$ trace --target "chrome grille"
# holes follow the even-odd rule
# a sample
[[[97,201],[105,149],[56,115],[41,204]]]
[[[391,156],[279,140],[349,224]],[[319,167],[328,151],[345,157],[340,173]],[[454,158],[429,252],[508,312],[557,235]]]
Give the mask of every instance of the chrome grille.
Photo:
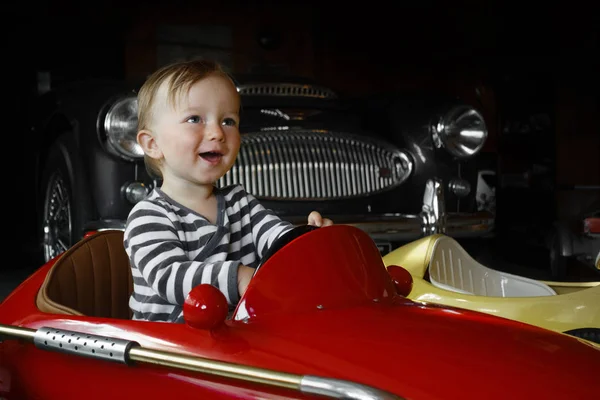
[[[286,83],[261,83],[259,84],[246,84],[238,85],[237,89],[240,94],[244,96],[283,96],[306,97],[326,99],[334,99],[338,97],[332,90],[314,85],[309,85]]]
[[[374,140],[361,136],[344,133],[318,130],[258,132],[243,134],[238,158],[230,171],[217,182],[220,187],[232,184],[242,184],[246,190],[258,198],[277,200],[316,200],[353,198],[386,191],[398,186],[408,178],[412,171],[412,162],[409,155],[387,143]]]

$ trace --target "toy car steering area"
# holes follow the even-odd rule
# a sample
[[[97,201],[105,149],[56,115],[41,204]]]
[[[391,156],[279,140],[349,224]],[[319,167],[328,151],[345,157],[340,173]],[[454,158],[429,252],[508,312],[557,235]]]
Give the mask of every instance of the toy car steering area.
[[[301,225],[293,228],[285,233],[281,236],[277,238],[262,257],[254,273],[254,277],[259,269],[278,251],[286,245],[291,242],[295,239],[305,234],[314,230],[319,229],[319,227],[311,225]]]
[[[233,321],[243,321],[257,315],[310,311],[314,305],[320,310],[329,308],[346,307],[351,304],[375,302],[389,303],[396,294],[405,297],[412,291],[413,281],[409,272],[400,266],[389,266],[386,270],[376,245],[360,230],[341,225],[337,225],[321,228],[309,225],[302,225],[293,228],[275,240],[267,252],[263,255],[246,291],[240,300],[232,316]],[[226,319],[229,311],[227,302],[223,294],[212,285],[201,284],[191,290],[184,303],[183,312],[186,323],[194,328],[212,330],[219,329]],[[276,265],[270,266],[264,274],[256,275],[271,259]],[[305,278],[307,262],[310,266],[310,280]],[[277,268],[280,264],[285,264],[285,268]]]
[[[258,271],[275,253],[294,240],[305,234],[320,228],[312,225],[303,225],[295,227],[278,238],[276,240],[262,257],[260,262],[255,271],[253,276],[255,276]],[[397,265],[390,265],[386,268],[390,275],[397,293],[406,297],[412,289],[413,285],[412,275],[405,269]]]
[[[224,322],[228,314],[228,304],[223,294],[212,285],[202,284],[193,288],[188,295],[184,303],[183,310],[186,323],[191,326],[200,329],[216,329]],[[262,257],[252,277],[255,277],[258,271],[275,253],[295,239],[318,228],[318,227],[310,225],[302,225],[293,228],[277,238]],[[242,305],[237,311],[238,319],[242,319],[246,317],[247,313]]]

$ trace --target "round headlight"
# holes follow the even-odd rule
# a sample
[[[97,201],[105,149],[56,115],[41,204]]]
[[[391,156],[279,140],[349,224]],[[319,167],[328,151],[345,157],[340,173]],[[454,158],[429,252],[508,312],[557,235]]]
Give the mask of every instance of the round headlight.
[[[105,116],[104,123],[104,129],[109,143],[117,153],[127,159],[138,159],[143,157],[144,153],[141,147],[136,140],[138,125],[137,111],[138,107],[137,98],[133,96],[132,96],[117,99],[109,108]]]
[[[488,133],[483,116],[474,108],[467,106],[460,106],[452,109],[445,115],[440,120],[437,125],[433,127],[433,140],[438,148],[444,147],[449,153],[458,158],[464,159],[473,156],[479,152],[485,143]]]

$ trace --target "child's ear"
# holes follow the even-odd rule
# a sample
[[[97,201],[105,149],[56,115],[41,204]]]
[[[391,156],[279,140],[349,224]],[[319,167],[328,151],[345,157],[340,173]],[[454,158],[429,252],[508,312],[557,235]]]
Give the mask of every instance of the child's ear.
[[[137,141],[140,145],[146,155],[154,159],[161,159],[163,156],[162,152],[159,147],[154,137],[150,131],[146,130],[140,130],[137,135]]]

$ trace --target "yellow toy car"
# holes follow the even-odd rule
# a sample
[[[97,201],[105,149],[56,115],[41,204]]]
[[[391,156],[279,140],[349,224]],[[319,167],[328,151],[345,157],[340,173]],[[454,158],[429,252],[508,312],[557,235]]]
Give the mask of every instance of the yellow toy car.
[[[442,304],[487,313],[556,331],[569,334],[600,344],[600,282],[562,282],[540,281],[499,271],[483,266],[470,256],[464,248],[453,238],[442,234],[434,234],[409,243],[383,256],[384,263],[388,269],[393,265],[400,266],[409,272],[412,279],[412,287],[406,297],[419,302]]]

